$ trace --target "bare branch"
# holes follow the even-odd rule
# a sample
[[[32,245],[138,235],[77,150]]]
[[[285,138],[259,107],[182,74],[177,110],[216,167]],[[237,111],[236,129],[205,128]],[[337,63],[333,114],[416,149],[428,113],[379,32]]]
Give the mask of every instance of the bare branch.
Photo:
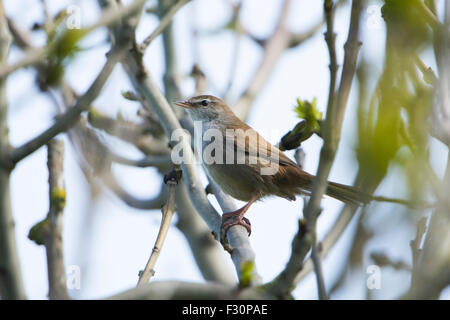
[[[164,29],[167,25],[169,25],[172,19],[176,12],[188,2],[191,0],[179,0],[174,4],[173,4],[161,20],[159,24],[155,30],[147,37],[144,40],[140,47],[142,51],[145,51],[148,46]]]
[[[242,119],[247,119],[252,104],[257,95],[264,87],[276,63],[283,52],[288,48],[294,45],[298,45],[313,35],[315,30],[318,30],[317,24],[312,27],[309,31],[305,32],[302,37],[288,31],[285,26],[290,10],[290,6],[291,0],[285,0],[282,5],[281,13],[276,27],[274,32],[268,39],[264,41],[264,54],[262,60],[249,84],[233,107],[234,112]]]
[[[299,229],[292,242],[292,248],[290,257],[285,268],[269,285],[268,292],[278,298],[286,298],[295,287],[295,279],[297,275],[302,270],[305,256],[306,256],[311,246],[313,240],[310,233],[306,229],[306,225],[304,220],[299,220]]]
[[[162,184],[160,192],[156,197],[148,199],[139,199],[134,196],[130,194],[124,189],[120,185],[112,174],[106,174],[102,175],[103,181],[108,188],[122,201],[129,206],[133,208],[144,210],[150,210],[159,209],[163,206],[167,199],[168,194],[165,186]]]
[[[183,172],[183,179],[191,199],[195,207],[215,236],[219,237],[220,233],[221,219],[219,214],[209,202],[198,178],[197,169],[194,164],[195,158],[191,146],[191,138],[182,128],[171,107],[145,68],[142,61],[142,56],[131,51],[123,64],[136,91],[145,98],[152,110],[157,115],[160,120],[167,137],[171,137],[174,131],[180,134],[178,144],[183,150],[183,161],[180,165]],[[244,264],[238,263],[236,269],[240,271]],[[240,228],[240,226],[235,226],[231,228]]]
[[[234,228],[229,229],[226,235],[226,239],[228,240],[228,244],[223,244],[225,248],[230,254],[234,264],[241,283],[245,283],[247,285],[256,285],[260,284],[262,280],[257,271],[255,260],[255,254],[251,246],[248,236],[248,232],[245,227],[239,225]],[[237,209],[232,198],[224,193],[215,183],[213,180],[209,179],[209,181],[212,191],[216,198],[223,212],[231,212]],[[243,279],[244,272],[246,279]]]
[[[155,273],[154,268],[155,266],[166,237],[174,214],[176,209],[175,206],[174,196],[175,192],[175,186],[178,182],[177,173],[175,169],[167,175],[176,176],[172,179],[168,180],[167,184],[169,184],[169,194],[168,198],[167,203],[162,209],[162,219],[160,229],[156,241],[149,259],[146,265],[144,270],[141,272],[137,286],[141,286],[146,283],[148,283],[150,279]]]
[[[328,300],[329,298],[326,290],[324,277],[323,272],[321,259],[320,254],[320,246],[317,242],[312,244],[311,253],[311,259],[313,263],[314,269],[316,275],[316,279],[319,299],[322,300]]]
[[[184,184],[179,184],[176,188],[175,198],[177,209],[178,220],[177,224],[177,228],[182,232],[190,246],[193,255],[203,277],[208,281],[213,281],[225,284],[236,284],[236,277],[228,266],[224,252],[219,243],[215,240],[206,224],[194,207]]]
[[[64,142],[61,140],[51,140],[48,145],[48,157],[50,208],[48,219],[48,229],[44,237],[44,244],[46,248],[48,268],[49,290],[49,299],[69,299],[66,283],[66,278],[63,254],[62,233],[62,223],[63,211],[65,206],[66,196],[63,173],[64,155]]]
[[[40,63],[44,59],[46,55],[52,52],[57,43],[53,42],[42,48],[32,48],[25,53],[25,57],[12,65],[7,65],[3,63],[0,66],[0,79],[19,69]],[[81,34],[86,34],[98,28],[112,25],[123,19],[135,14],[138,9],[142,6],[145,0],[136,0],[135,2],[119,11],[115,10],[106,11],[103,16],[93,25],[77,30]]]
[[[123,157],[119,155],[112,153],[111,156],[111,160],[116,163],[124,165],[137,167],[141,168],[152,167],[156,167],[162,169],[167,169],[171,164],[171,160],[170,156],[149,156],[139,160],[135,160]]]
[[[76,123],[79,119],[81,113],[89,108],[91,104],[98,96],[113,70],[117,62],[121,60],[126,50],[126,47],[122,46],[113,50],[108,56],[108,58],[103,68],[86,93],[77,100],[76,104],[63,115],[57,119],[53,125],[45,131],[33,139],[19,147],[16,148],[11,151],[10,158],[13,163],[17,163],[18,162],[44,145],[61,132],[65,131]]]
[[[136,288],[131,289],[113,296],[105,298],[112,300],[169,300],[228,300],[242,299],[246,300],[251,299],[267,299],[272,297],[266,295],[260,290],[258,291],[251,288],[246,290],[236,290],[235,286],[226,285],[212,282],[202,283],[183,282],[173,281],[160,281],[158,282],[148,283]]]
[[[10,198],[10,171],[12,168],[10,163],[2,163],[1,160],[5,158],[10,147],[9,143],[7,119],[8,110],[6,88],[6,79],[0,79],[0,296],[4,299],[26,299],[21,272],[17,248]],[[11,36],[9,30],[2,1],[0,1],[0,64],[6,63],[8,56],[11,40]]]
[[[65,205],[66,197],[63,175],[64,151],[64,146],[63,141],[51,140],[48,145],[49,190],[50,198],[50,209],[46,218],[34,226],[30,231],[28,237],[39,245],[44,245],[46,249],[49,285],[49,299],[70,299],[67,291],[65,271],[63,255],[62,232],[62,218]]]
[[[191,189],[192,184],[186,183],[186,174],[184,174],[184,183],[177,186],[175,196],[179,219],[177,226],[187,239],[200,270],[205,279],[216,281],[222,283],[234,283],[235,279],[226,266],[223,253],[218,244],[214,239],[208,226],[200,216],[197,211],[197,207],[193,205],[192,193],[198,192],[202,198],[204,193],[199,182],[195,189]],[[138,67],[134,69],[137,76],[141,76],[146,73],[142,62],[138,61]],[[142,103],[147,112],[154,114],[148,100],[143,100]],[[110,6],[118,9],[115,2],[111,1],[107,3],[100,1],[101,7]],[[154,154],[153,149],[142,148],[141,143],[137,147],[142,150],[146,155]],[[139,59],[139,55],[136,51],[136,57],[131,58],[131,63],[135,58]],[[165,143],[165,151],[167,148],[167,143]],[[220,225],[219,216],[217,224]]]
[[[354,0],[352,4],[352,11],[348,37],[345,49],[344,64],[340,84],[335,103],[329,105],[323,130],[324,144],[321,151],[319,166],[313,186],[311,197],[304,209],[304,216],[306,220],[299,223],[299,230],[292,244],[293,248],[291,256],[285,268],[275,280],[271,284],[271,292],[277,296],[286,296],[295,286],[295,279],[303,267],[304,258],[309,250],[310,246],[316,243],[316,233],[315,231],[317,218],[321,211],[320,204],[328,183],[328,176],[332,166],[340,137],[340,133],[348,96],[355,70],[356,60],[360,43],[357,38],[359,31],[359,21],[363,6],[362,2],[358,0]],[[331,1],[325,0],[325,10],[330,5]],[[329,52],[332,58],[334,52]],[[318,271],[319,265],[314,270]],[[334,99],[333,95],[328,99]]]

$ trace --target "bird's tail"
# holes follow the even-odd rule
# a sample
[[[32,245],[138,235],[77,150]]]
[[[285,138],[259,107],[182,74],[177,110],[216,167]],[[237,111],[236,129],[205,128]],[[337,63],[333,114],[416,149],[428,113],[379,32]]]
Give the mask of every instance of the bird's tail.
[[[416,206],[425,208],[431,205],[427,203],[414,204],[407,200],[377,196],[376,196],[357,189],[356,187],[346,185],[334,182],[328,182],[326,193],[329,196],[346,203],[358,205],[365,205],[372,201],[385,202],[401,204],[412,207]],[[298,188],[298,194],[309,194],[312,190],[314,180],[315,176],[308,173],[297,167],[288,167],[290,171],[288,176],[292,175],[293,179],[289,179],[289,182],[295,184]]]
[[[372,201],[393,203],[405,205],[409,207],[416,207],[425,208],[432,206],[428,203],[424,202],[416,203],[415,204],[410,201],[402,199],[392,198],[372,195],[365,192],[359,190],[354,187],[333,182],[328,182],[326,194],[336,199],[347,203],[359,205],[363,205],[367,204]]]
[[[366,204],[375,199],[374,197],[351,186],[341,184],[333,182],[329,182],[327,187],[326,194],[334,198],[344,202],[358,205],[362,204]]]

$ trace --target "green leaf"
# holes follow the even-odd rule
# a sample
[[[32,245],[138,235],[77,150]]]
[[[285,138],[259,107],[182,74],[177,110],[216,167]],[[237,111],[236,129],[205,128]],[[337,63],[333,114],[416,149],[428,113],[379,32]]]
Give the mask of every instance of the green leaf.
[[[308,127],[314,131],[318,131],[320,128],[319,121],[322,120],[323,114],[317,108],[317,101],[315,97],[311,102],[306,100],[302,100],[298,98],[297,103],[294,110],[297,114],[298,117],[305,120]]]

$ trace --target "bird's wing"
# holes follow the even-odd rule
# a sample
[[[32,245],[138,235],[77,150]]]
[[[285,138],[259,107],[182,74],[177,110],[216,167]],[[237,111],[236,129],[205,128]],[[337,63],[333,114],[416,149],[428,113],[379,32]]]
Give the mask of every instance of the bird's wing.
[[[235,151],[239,151],[251,158],[256,156],[259,162],[265,166],[274,163],[283,166],[298,166],[281,151],[267,141],[253,129],[244,123],[242,122],[243,125],[233,130],[226,132],[226,140],[232,142]]]

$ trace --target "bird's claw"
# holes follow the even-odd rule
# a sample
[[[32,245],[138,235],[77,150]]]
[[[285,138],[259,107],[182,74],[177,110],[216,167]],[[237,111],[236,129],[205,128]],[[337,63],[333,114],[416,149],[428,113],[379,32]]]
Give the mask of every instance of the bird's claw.
[[[247,229],[249,237],[251,234],[251,224],[248,218],[242,217],[238,215],[230,215],[224,214],[222,217],[222,226],[221,224],[222,233],[224,236],[228,232],[229,228],[235,225],[240,225],[244,226]]]

